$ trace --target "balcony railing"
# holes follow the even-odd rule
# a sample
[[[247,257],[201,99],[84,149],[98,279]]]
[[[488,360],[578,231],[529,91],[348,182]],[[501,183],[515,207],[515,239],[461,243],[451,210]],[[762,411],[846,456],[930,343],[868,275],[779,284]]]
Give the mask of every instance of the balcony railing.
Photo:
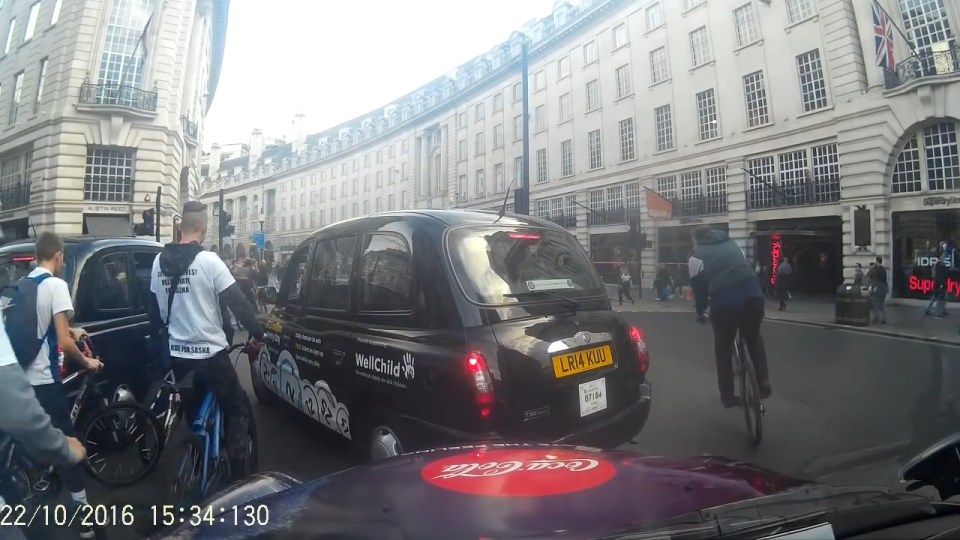
[[[157,93],[148,91],[128,85],[111,83],[97,85],[86,83],[81,85],[80,103],[87,105],[115,106],[124,107],[147,112],[157,112]]]
[[[942,51],[925,51],[911,56],[899,62],[894,70],[884,70],[885,88],[892,89],[904,85],[914,80],[932,76],[952,74],[960,74],[960,41],[955,41],[949,49]]]
[[[554,213],[547,217],[546,218],[547,220],[555,223],[565,228],[576,228],[577,224],[576,214],[558,213]]]
[[[588,214],[588,225],[595,225],[599,226],[608,225],[627,224],[632,219],[640,219],[640,207],[601,208],[592,207]]]
[[[679,199],[667,199],[673,204],[673,217],[677,218],[684,217],[692,217],[709,215],[723,213],[727,211],[727,198],[725,193],[720,195],[715,195],[683,198]]]
[[[15,183],[0,188],[0,211],[9,210],[22,207],[29,205],[30,199],[30,193],[29,184],[21,183]]]
[[[750,188],[747,193],[747,209],[758,209],[834,203],[840,200],[840,182],[838,177],[815,182],[810,181],[772,187],[768,186],[755,186]]]
[[[198,141],[198,124],[189,120],[186,116],[181,116],[182,127],[185,138],[189,141],[195,143]]]

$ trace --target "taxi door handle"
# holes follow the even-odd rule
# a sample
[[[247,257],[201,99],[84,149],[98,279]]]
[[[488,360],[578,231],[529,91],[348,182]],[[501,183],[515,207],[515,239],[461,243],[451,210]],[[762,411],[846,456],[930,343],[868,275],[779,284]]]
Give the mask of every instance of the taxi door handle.
[[[336,366],[341,366],[345,357],[346,353],[343,351],[338,350],[333,348],[332,352],[336,359],[335,364],[336,362]]]

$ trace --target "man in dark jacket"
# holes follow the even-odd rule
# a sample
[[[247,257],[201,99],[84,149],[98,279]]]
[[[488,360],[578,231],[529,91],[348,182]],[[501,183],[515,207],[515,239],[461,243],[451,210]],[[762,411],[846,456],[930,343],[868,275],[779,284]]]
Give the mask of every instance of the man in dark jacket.
[[[703,272],[706,277],[710,304],[711,320],[714,331],[716,364],[721,401],[728,408],[739,405],[740,397],[734,395],[734,384],[732,370],[733,343],[738,329],[745,341],[756,370],[761,398],[766,398],[771,395],[766,354],[759,327],[765,315],[765,301],[753,268],[747,261],[741,248],[724,231],[705,226],[694,231],[694,257],[703,261]]]

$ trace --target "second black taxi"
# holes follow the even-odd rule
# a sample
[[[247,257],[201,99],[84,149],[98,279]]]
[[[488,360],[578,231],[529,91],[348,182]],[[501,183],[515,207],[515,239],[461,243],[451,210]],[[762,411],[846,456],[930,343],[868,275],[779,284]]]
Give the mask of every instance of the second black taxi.
[[[645,424],[651,404],[651,387],[646,377],[650,359],[643,333],[612,310],[603,282],[576,238],[554,223],[526,216],[500,216],[495,212],[451,210],[415,210],[375,214],[327,226],[306,239],[288,260],[273,312],[264,316],[268,344],[251,363],[251,377],[258,400],[263,403],[287,402],[326,428],[354,442],[374,460],[428,447],[469,441],[520,440],[614,447],[632,439]]]

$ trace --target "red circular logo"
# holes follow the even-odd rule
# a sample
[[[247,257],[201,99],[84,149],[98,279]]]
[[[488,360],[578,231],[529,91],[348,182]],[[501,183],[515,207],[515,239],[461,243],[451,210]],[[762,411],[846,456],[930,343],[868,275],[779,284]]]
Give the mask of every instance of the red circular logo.
[[[460,454],[435,461],[425,466],[421,472],[422,478],[433,485],[447,490],[474,495],[505,497],[539,497],[571,493],[591,489],[606,483],[616,475],[615,466],[597,456],[570,451],[523,449],[492,449]]]

